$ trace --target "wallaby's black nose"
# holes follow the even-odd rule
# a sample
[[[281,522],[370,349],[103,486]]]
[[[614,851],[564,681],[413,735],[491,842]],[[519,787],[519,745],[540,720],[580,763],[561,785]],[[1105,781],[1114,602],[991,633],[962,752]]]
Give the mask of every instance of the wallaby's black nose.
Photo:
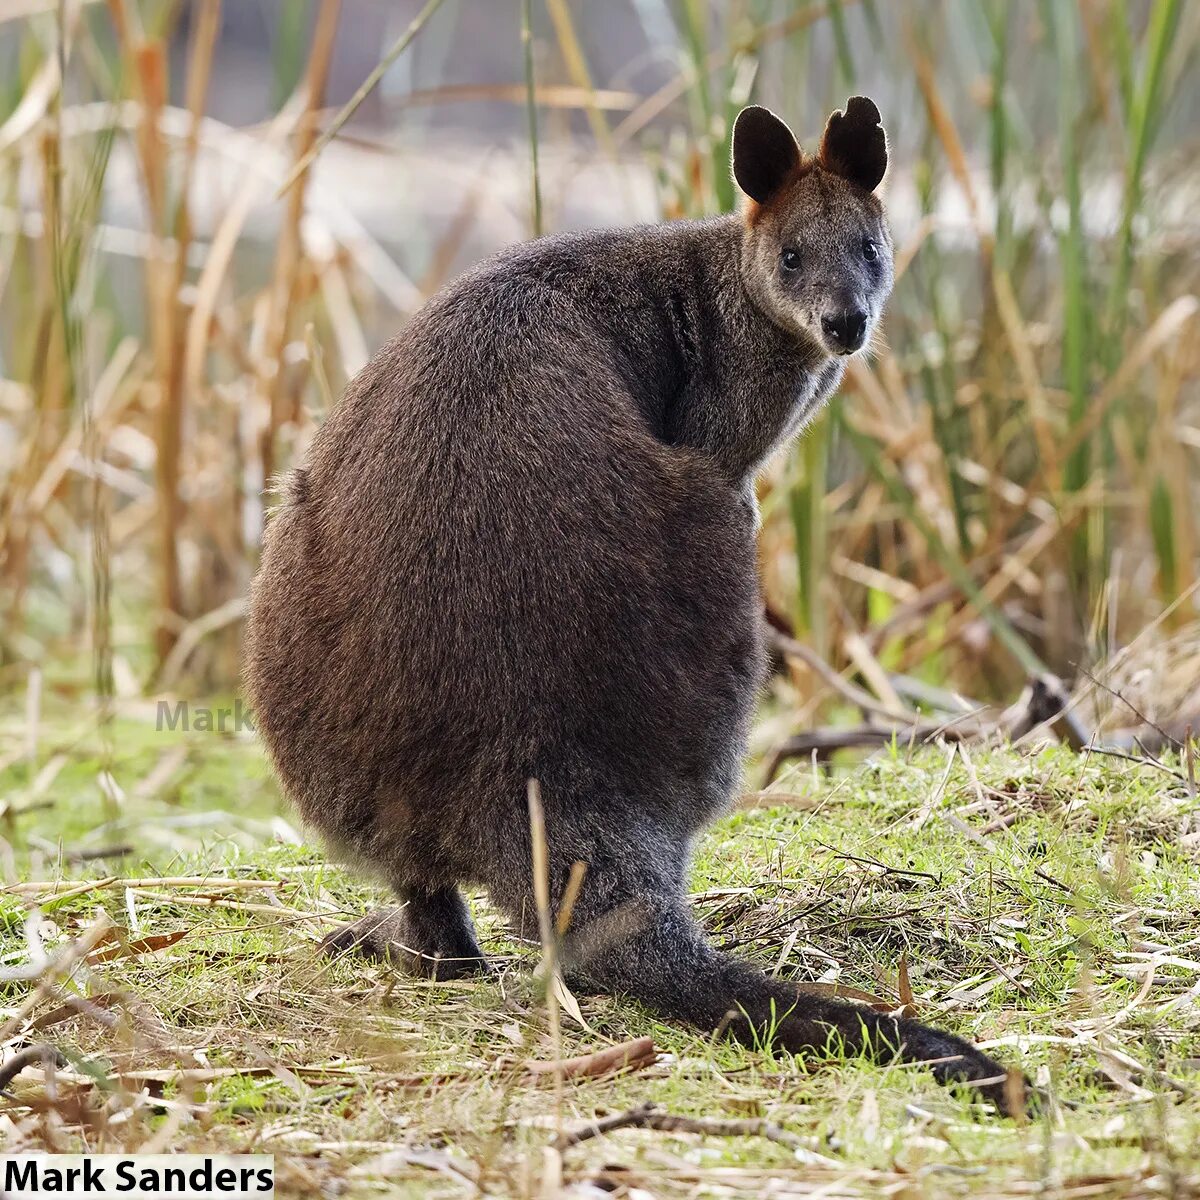
[[[865,336],[867,317],[866,313],[860,309],[852,309],[833,315],[827,315],[822,318],[822,327],[827,337],[841,350],[846,353],[854,352],[862,346]]]

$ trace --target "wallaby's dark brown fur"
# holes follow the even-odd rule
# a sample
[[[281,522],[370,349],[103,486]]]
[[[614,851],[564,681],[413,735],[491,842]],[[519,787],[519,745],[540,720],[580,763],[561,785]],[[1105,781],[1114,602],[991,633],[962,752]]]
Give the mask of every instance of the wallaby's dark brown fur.
[[[817,157],[804,157],[786,125],[761,107],[743,111],[733,133],[734,176],[750,200],[743,216],[543,239],[502,252],[443,290],[362,371],[319,433],[270,526],[250,619],[248,680],[257,720],[287,793],[336,850],[380,873],[403,903],[339,934],[334,948],[399,946],[410,969],[442,978],[485,967],[459,885],[481,883],[522,932],[536,937],[526,781],[541,781],[554,895],[560,898],[574,862],[588,865],[562,952],[573,981],[634,996],[670,1016],[799,1052],[839,1040],[845,1050],[928,1062],[941,1080],[975,1082],[1003,1106],[1002,1068],[959,1037],[807,993],[709,947],[683,898],[692,839],[734,795],[763,668],[752,483],[756,472],[838,386],[847,356],[868,342],[892,285],[892,245],[875,189],[886,167],[886,142],[875,105],[858,97],[831,118]]]

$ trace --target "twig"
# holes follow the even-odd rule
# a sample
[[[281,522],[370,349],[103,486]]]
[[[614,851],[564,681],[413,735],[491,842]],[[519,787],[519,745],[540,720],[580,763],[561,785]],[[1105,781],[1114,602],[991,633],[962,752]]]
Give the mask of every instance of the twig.
[[[573,909],[582,887],[587,871],[587,863],[580,861],[575,861],[572,866],[570,874],[560,905],[556,923],[556,932],[559,938],[565,937],[569,930]]]
[[[1088,747],[1088,753],[1121,760],[1135,764],[1152,766],[1178,781],[1186,783],[1187,779],[1184,775],[1162,762],[1143,748],[1143,754],[1130,754],[1123,751],[1109,747],[1093,745]]]
[[[958,832],[991,854],[993,849],[982,836],[954,813],[947,812],[942,814],[947,822]],[[1034,865],[1033,873],[1045,882],[1059,889],[1072,896],[1077,894],[1075,890],[1042,868]]]
[[[1091,682],[1124,705],[1145,725],[1151,728],[1161,736],[1166,744],[1176,749],[1181,749],[1179,738],[1174,737],[1147,716],[1140,710],[1119,691],[1110,687],[1090,673],[1086,668],[1079,666],[1079,672]]]
[[[557,1078],[573,1078],[596,1077],[634,1070],[653,1064],[658,1056],[653,1039],[648,1036],[617,1044],[592,1053],[568,1059],[562,1059],[551,1062],[531,1061],[525,1065],[526,1072],[535,1076],[553,1075]]]
[[[268,303],[259,359],[259,386],[266,405],[268,421],[259,434],[262,479],[272,479],[276,464],[276,439],[282,427],[297,416],[289,399],[284,358],[303,265],[302,224],[306,209],[307,169],[301,169],[296,176],[297,187],[288,195],[286,213],[278,235],[272,281],[267,292]],[[303,86],[304,105],[297,129],[295,149],[298,163],[304,163],[314,143],[317,113],[321,106],[331,66],[341,9],[341,0],[322,0],[315,21]]]
[[[216,896],[199,896],[149,891],[142,893],[147,901],[157,901],[165,905],[231,909],[240,912],[248,912],[313,921],[338,922],[342,914],[323,912],[306,912],[281,905],[260,904]]]
[[[60,900],[93,891],[109,888],[130,889],[199,888],[211,890],[276,890],[290,886],[287,879],[234,879],[217,876],[176,876],[128,878],[106,876],[90,881],[59,880],[55,881],[28,881],[9,885],[0,889],[0,894],[33,895],[46,900]]]
[[[20,1050],[0,1067],[0,1094],[7,1094],[8,1086],[24,1068],[36,1062],[44,1064],[52,1063],[56,1066],[68,1066],[68,1060],[53,1046],[47,1043],[39,1043]]]
[[[765,782],[769,785],[786,759],[816,756],[823,762],[838,750],[876,748],[903,741],[913,746],[939,741],[954,743],[983,740],[1001,734],[1014,742],[1047,725],[1065,743],[1078,750],[1090,743],[1085,731],[1069,712],[1069,700],[1060,680],[1045,673],[1031,679],[1019,700],[998,716],[985,718],[982,706],[955,718],[939,721],[922,721],[917,713],[899,714],[885,708],[844,680],[809,649],[776,631],[774,635],[786,653],[793,653],[807,663],[842,694],[868,711],[909,723],[886,726],[864,725],[847,728],[818,729],[792,736],[778,746],[766,759]]]
[[[914,724],[920,721],[920,715],[912,710],[898,709],[882,703],[869,693],[844,679],[821,657],[801,642],[771,625],[768,630],[768,636],[780,654],[800,660],[816,674],[831,688],[866,713],[883,717],[893,721],[900,721]]]
[[[928,879],[937,884],[941,883],[940,875],[921,871],[891,867],[886,864],[873,859],[857,856],[837,850],[833,847],[818,843],[823,848],[833,853],[835,858],[860,864],[875,867],[883,871],[885,875],[895,875]]]
[[[81,864],[109,858],[124,857],[134,853],[136,848],[128,842],[91,849],[72,850],[65,852],[64,857],[67,862],[74,864]]]
[[[762,1137],[795,1150],[808,1150],[804,1140],[784,1130],[769,1120],[759,1118],[741,1119],[694,1118],[662,1112],[650,1101],[626,1112],[588,1123],[560,1136],[555,1143],[555,1148],[561,1152],[596,1137],[622,1128],[635,1128],[667,1133],[687,1133],[715,1136],[735,1137],[754,1136]]]
[[[762,941],[772,934],[796,923],[827,907],[834,902],[835,896],[828,896],[797,913],[791,914],[761,929],[749,936],[726,939],[721,944],[721,949],[727,952],[744,945]]]
[[[198,618],[187,623],[177,635],[174,643],[157,673],[155,685],[158,690],[168,690],[176,684],[188,659],[205,638],[242,619],[246,614],[249,605],[245,596],[237,596]]]
[[[782,742],[767,758],[764,770],[764,784],[769,784],[775,779],[781,766],[788,759],[817,757],[823,761],[839,750],[877,748],[888,746],[893,742],[923,745],[939,740],[956,741],[979,735],[979,729],[963,730],[940,723],[931,722],[907,727],[884,727],[865,725],[846,728],[818,729],[795,735]]]
[[[810,938],[822,933],[830,932],[844,926],[858,923],[877,922],[891,922],[905,917],[916,916],[929,913],[926,906],[903,909],[892,912],[877,913],[851,912],[824,925],[809,929],[805,932]]]

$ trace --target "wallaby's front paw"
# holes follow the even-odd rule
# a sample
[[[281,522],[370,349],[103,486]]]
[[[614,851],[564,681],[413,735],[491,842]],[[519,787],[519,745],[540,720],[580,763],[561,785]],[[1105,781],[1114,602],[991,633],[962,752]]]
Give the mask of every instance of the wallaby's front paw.
[[[400,909],[384,909],[369,913],[365,917],[337,928],[323,938],[319,945],[321,952],[332,958],[350,954],[375,962],[383,962],[396,967],[415,977],[443,981],[461,978],[490,971],[489,963],[480,954],[453,954],[450,947],[422,948],[413,945],[403,913]]]
[[[400,947],[390,942],[381,928],[382,922],[378,914],[372,914],[366,918],[340,926],[325,936],[319,944],[319,950],[332,959],[350,954],[372,961],[386,961],[394,950],[399,951]]]

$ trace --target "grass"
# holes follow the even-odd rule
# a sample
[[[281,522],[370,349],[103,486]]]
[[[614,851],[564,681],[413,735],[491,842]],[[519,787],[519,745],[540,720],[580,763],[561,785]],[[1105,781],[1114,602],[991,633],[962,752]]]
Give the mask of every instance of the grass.
[[[380,892],[295,838],[253,738],[154,733],[149,710],[118,716],[112,770],[125,795],[116,825],[98,775],[96,736],[53,721],[44,727],[38,769],[9,755],[0,786],[10,799],[3,826],[21,885],[0,893],[0,967],[29,961],[25,918],[39,902],[50,956],[109,917],[121,931],[99,945],[128,955],[82,965],[28,1007],[32,984],[8,984],[0,1008],[6,1042],[46,1039],[67,1058],[55,1084],[32,1067],[17,1078],[2,1122],[8,1149],[169,1147],[274,1152],[288,1192],[318,1192],[341,1180],[353,1195],[387,1187],[402,1195],[536,1195],[558,1170],[565,1183],[602,1179],[657,1196],[761,1194],[768,1176],[787,1194],[914,1195],[1187,1196],[1200,1187],[1200,893],[1200,804],[1184,782],[1154,765],[1059,750],[890,753],[829,777],[796,771],[776,785],[787,806],[738,809],[707,833],[695,858],[693,902],[716,940],[797,981],[840,982],[898,1004],[908,988],[919,1015],[993,1047],[1051,1091],[1053,1107],[1025,1126],[992,1120],[915,1068],[821,1058],[804,1062],[712,1041],[614,998],[578,997],[587,1031],[563,1015],[564,1057],[649,1034],[659,1058],[644,1069],[566,1084],[561,1108],[523,1064],[555,1058],[535,977],[538,947],[514,943],[482,898],[475,898],[483,943],[499,970],[489,981],[437,985],[409,980],[384,967],[322,961],[314,944],[330,927],[382,898]],[[555,1153],[556,1132],[649,1102],[685,1119],[764,1119],[800,1140],[799,1149],[758,1136],[624,1130]],[[0,749],[20,752],[23,722],[13,715]],[[128,853],[80,862],[77,856],[121,843]],[[93,1001],[83,1015],[63,1006],[72,998]],[[64,759],[49,784],[43,764]]]
[[[382,47],[351,106],[402,55],[423,101],[384,120],[405,126],[403,149],[347,128],[324,94],[349,17],[337,0],[280,5],[269,72],[276,113],[260,127],[225,126],[207,114],[222,54],[220,0],[29,3],[18,22],[0,13],[0,1047],[50,1042],[69,1064],[52,1075],[30,1067],[0,1109],[4,1148],[221,1148],[275,1152],[287,1192],[554,1195],[1191,1196],[1200,1193],[1200,813],[1187,763],[1131,761],[1097,752],[934,747],[879,755],[827,777],[802,768],[701,842],[693,870],[696,908],[716,939],[796,981],[860,989],[990,1045],[1039,1080],[1054,1102],[1027,1125],[992,1121],[916,1068],[773,1058],[659,1022],[621,999],[577,998],[585,1028],[564,1008],[559,1035],[534,976],[540,949],[514,942],[480,900],[480,929],[498,971],[486,982],[420,985],[384,968],[321,961],[315,943],[381,898],[375,887],[332,864],[293,827],[253,739],[153,729],[158,691],[233,696],[241,621],[267,503],[263,483],[291,462],[368,352],[462,265],[478,221],[501,199],[480,189],[441,228],[349,234],[331,197],[356,186],[351,153],[390,159],[397,179],[424,187],[422,163],[408,148],[448,125],[463,94],[525,107],[523,145],[494,147],[487,168],[529,176],[513,194],[531,234],[562,214],[564,164],[613,162],[614,217],[642,183],[666,218],[729,210],[728,126],[746,102],[768,102],[789,118],[809,147],[846,94],[890,91],[898,279],[884,343],[854,364],[841,398],[762,482],[761,564],[770,616],[815,647],[832,671],[790,663],[758,733],[763,751],[812,723],[907,705],[938,721],[960,711],[956,692],[1007,703],[1043,664],[1066,675],[1087,725],[1127,747],[1158,725],[1200,726],[1200,309],[1193,167],[1200,8],[1180,0],[926,0],[641,2],[626,9],[645,34],[644,54],[614,70],[593,7],[577,0],[525,0],[512,6],[511,58],[495,84],[424,78],[412,61],[428,39],[449,46],[471,6],[428,0]],[[653,1065],[564,1084],[560,1094],[526,1066],[650,1035]],[[625,1129],[558,1151],[556,1138],[577,1125],[653,1102],[693,1130]],[[141,205],[120,229],[110,200],[134,181]]]

